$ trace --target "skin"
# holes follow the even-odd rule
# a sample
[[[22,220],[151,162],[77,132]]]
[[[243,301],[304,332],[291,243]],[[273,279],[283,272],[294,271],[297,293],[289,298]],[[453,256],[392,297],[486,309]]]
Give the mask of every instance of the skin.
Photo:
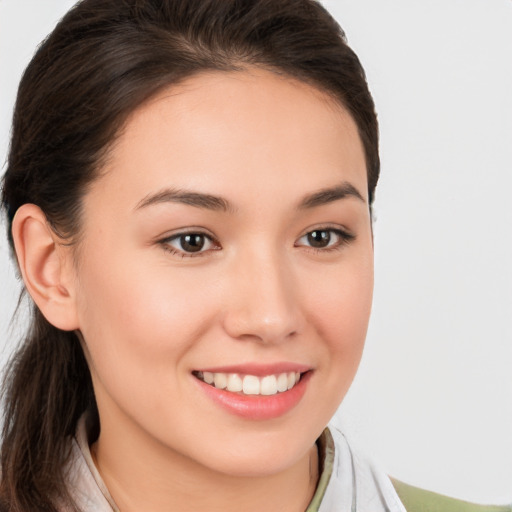
[[[114,147],[103,173],[84,197],[83,232],[78,251],[60,245],[32,204],[24,206],[14,222],[20,262],[29,289],[46,317],[63,328],[80,330],[91,371],[100,415],[101,433],[92,450],[99,470],[121,511],[305,510],[316,487],[318,462],[314,443],[349,389],[361,357],[371,305],[373,282],[373,250],[364,154],[355,123],[345,109],[321,91],[303,83],[262,70],[252,69],[242,72],[201,74],[164,91],[133,113]],[[192,372],[198,369],[249,363],[284,362],[306,365],[311,371],[301,402],[280,417],[267,420],[249,420],[226,411],[205,394]],[[169,188],[221,197],[230,207],[215,209],[173,201],[143,201]],[[306,196],[344,184],[360,193],[300,207]],[[204,249],[190,257],[175,236],[185,231],[206,234]],[[330,234],[329,245],[315,249],[307,235],[316,229]],[[346,240],[331,230],[339,230],[352,236]]]

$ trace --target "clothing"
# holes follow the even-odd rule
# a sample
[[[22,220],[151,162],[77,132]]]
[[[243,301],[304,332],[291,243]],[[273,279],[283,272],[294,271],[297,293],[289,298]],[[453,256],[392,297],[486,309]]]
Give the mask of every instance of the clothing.
[[[512,512],[512,505],[479,505],[456,499],[414,487],[394,479],[392,479],[393,484],[399,496],[408,512]]]
[[[319,458],[322,463],[320,476],[316,492],[306,512],[406,512],[388,476],[374,467],[368,460],[352,450],[343,433],[334,427],[328,427],[318,441],[319,453]]]
[[[344,435],[335,428],[327,428],[318,441],[320,466],[321,472],[316,492],[306,512],[406,512],[389,478],[383,473],[374,468],[367,460],[352,451]],[[119,512],[94,463],[90,451],[85,421],[82,417],[74,440],[70,460],[67,467],[67,476],[68,488],[73,499],[81,512]],[[66,508],[61,505],[61,511],[66,512]]]

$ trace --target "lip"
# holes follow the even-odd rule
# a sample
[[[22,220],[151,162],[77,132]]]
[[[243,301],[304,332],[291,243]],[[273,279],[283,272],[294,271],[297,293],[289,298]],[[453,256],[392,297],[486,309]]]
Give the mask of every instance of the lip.
[[[218,389],[193,376],[195,381],[203,393],[210,399],[222,408],[232,414],[245,419],[258,421],[275,419],[283,416],[298,405],[305,393],[313,371],[306,369],[301,375],[300,381],[291,389],[287,391],[268,396],[258,395],[245,395]],[[235,373],[260,376],[283,372],[286,370],[268,372],[260,365],[254,366],[251,370],[248,364],[238,367],[220,367],[202,370],[223,373]],[[297,365],[292,365],[288,371],[296,371]],[[278,364],[280,370],[285,367]],[[274,365],[269,365],[274,369]],[[259,370],[257,374],[254,370]]]

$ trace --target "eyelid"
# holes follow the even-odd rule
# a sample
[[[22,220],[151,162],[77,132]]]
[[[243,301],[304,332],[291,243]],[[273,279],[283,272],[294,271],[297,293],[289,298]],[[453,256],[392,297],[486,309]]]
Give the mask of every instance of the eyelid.
[[[199,226],[188,226],[184,227],[180,227],[169,231],[167,231],[162,234],[155,237],[154,241],[157,243],[162,242],[182,236],[190,234],[199,234],[209,238],[213,240],[217,240],[217,238],[209,229]]]
[[[314,231],[331,231],[336,232],[348,238],[355,238],[355,234],[348,228],[344,226],[339,224],[334,224],[328,223],[326,224],[320,224],[316,225],[316,224],[310,226],[303,230],[302,234],[297,238],[300,238]]]

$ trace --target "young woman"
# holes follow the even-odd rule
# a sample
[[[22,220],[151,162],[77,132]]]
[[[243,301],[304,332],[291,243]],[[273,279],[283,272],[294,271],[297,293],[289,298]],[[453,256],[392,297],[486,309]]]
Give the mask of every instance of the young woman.
[[[352,383],[363,348],[372,297],[373,251],[371,207],[379,172],[377,120],[362,68],[336,23],[319,4],[308,0],[84,0],[70,11],[36,53],[21,82],[13,122],[12,140],[2,198],[9,225],[9,236],[26,289],[34,302],[31,328],[10,369],[6,389],[0,497],[7,511],[160,511],[164,510],[401,511],[435,499],[392,481],[351,449],[340,432],[324,429]],[[454,503],[440,499],[445,510]]]

